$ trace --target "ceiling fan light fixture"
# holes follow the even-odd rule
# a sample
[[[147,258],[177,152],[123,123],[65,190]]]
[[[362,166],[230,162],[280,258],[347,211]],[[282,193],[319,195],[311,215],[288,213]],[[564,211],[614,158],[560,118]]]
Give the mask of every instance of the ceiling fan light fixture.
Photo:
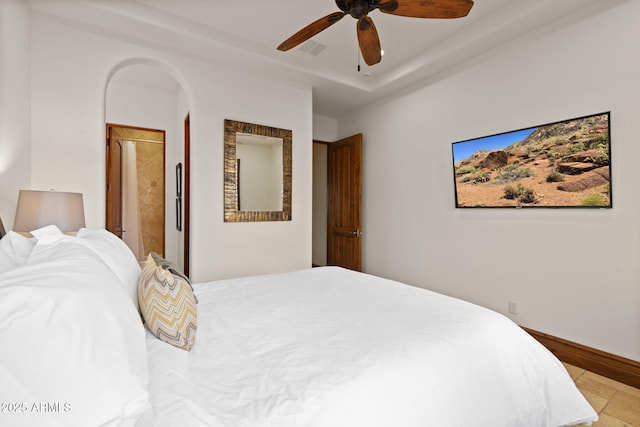
[[[368,14],[371,9],[371,5],[370,1],[364,0],[354,0],[351,4],[348,12],[353,18],[358,19],[362,18],[368,15]]]

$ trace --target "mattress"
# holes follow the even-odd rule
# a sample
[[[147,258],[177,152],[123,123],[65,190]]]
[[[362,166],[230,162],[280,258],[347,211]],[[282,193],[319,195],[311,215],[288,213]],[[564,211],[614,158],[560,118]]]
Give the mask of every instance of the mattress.
[[[596,421],[597,415],[576,388],[560,361],[509,319],[493,311],[431,291],[336,267],[324,267],[285,273],[194,284],[198,301],[198,330],[194,348],[188,352],[159,341],[149,333],[146,338],[149,368],[149,393],[157,426],[296,427],[390,427],[464,427],[538,427],[571,425]]]

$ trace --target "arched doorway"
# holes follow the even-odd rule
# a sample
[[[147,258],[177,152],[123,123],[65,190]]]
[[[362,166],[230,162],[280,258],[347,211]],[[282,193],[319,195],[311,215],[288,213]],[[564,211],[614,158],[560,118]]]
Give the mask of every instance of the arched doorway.
[[[142,247],[132,248],[139,260],[143,260],[150,251],[161,252],[168,259],[178,264],[188,273],[188,235],[184,231],[189,220],[185,212],[186,202],[184,188],[190,179],[184,173],[190,169],[185,164],[185,144],[188,140],[188,127],[180,126],[181,121],[185,121],[189,114],[188,102],[182,86],[163,64],[145,62],[123,65],[117,68],[109,80],[106,91],[105,122],[107,126],[107,184],[105,194],[107,208],[107,227],[115,225],[109,222],[117,209],[131,210],[142,209],[137,218],[155,218],[155,221],[141,220],[142,224],[154,222],[161,218],[161,231],[144,234],[135,229],[135,222],[121,223],[122,235],[137,233],[140,239],[122,239],[142,242]],[[124,184],[123,175],[136,175],[137,189],[129,191],[129,200],[133,199],[137,207],[126,206],[126,192],[119,194],[113,193],[114,175],[119,186]],[[109,152],[109,144],[113,144],[117,140],[118,148],[114,151],[122,151],[126,145],[137,159],[134,166],[129,159],[128,173],[121,157]],[[152,194],[161,194],[161,202],[153,201]],[[144,170],[153,166],[161,168],[155,171]],[[117,132],[109,131],[109,126],[113,131],[114,125]],[[158,152],[162,158],[158,162]]]

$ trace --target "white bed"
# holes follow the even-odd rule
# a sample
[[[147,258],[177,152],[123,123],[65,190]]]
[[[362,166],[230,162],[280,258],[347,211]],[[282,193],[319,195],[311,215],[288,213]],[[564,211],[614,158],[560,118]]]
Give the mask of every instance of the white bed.
[[[102,231],[84,231],[76,238],[42,238],[24,260],[0,273],[0,401],[26,404],[53,401],[71,405],[72,411],[32,412],[0,411],[0,425],[95,426],[330,427],[434,427],[533,427],[574,425],[596,421],[598,417],[576,388],[560,361],[504,316],[472,304],[415,287],[335,267],[317,268],[286,273],[195,284],[198,328],[194,346],[189,352],[162,342],[142,326],[132,290],[135,269],[116,241]],[[56,324],[65,332],[50,330]],[[39,364],[38,376],[30,370]]]

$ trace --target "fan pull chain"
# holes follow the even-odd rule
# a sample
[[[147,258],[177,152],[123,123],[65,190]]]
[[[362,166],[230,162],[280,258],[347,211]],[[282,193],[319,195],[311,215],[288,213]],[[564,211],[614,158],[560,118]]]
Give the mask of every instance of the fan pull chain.
[[[359,73],[361,71],[360,60],[360,53],[358,49],[357,58],[357,72]]]

